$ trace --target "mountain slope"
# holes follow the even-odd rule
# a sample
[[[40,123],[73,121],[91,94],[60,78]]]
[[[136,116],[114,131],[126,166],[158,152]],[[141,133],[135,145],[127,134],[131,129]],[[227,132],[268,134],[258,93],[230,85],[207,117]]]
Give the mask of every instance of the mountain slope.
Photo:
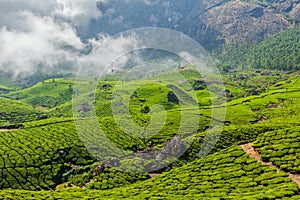
[[[248,44],[241,46],[237,45],[233,45],[225,46],[221,49],[217,51],[213,54],[215,58],[219,59],[219,63],[225,67],[235,68],[240,67],[247,67],[267,69],[278,70],[288,70],[286,71],[299,70],[300,68],[300,29],[295,28],[293,29],[287,30],[273,36],[260,43],[252,44]]]
[[[261,41],[274,34],[292,27],[299,23],[300,11],[299,1],[285,0],[287,1],[257,1],[253,0],[249,1],[237,0],[210,0],[196,1],[190,0],[186,1],[176,0],[171,1],[169,0],[144,1],[134,0],[125,1],[117,0],[113,0],[99,4],[99,8],[103,14],[102,18],[91,23],[91,31],[85,33],[86,36],[90,35],[94,35],[99,32],[106,32],[110,34],[115,34],[119,32],[134,28],[154,26],[163,27],[174,29],[187,34],[208,48],[213,48],[224,42],[230,43],[235,42],[239,43]]]

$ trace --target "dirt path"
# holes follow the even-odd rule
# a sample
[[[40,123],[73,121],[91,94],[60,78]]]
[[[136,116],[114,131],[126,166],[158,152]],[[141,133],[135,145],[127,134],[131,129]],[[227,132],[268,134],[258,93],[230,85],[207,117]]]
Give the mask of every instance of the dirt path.
[[[153,173],[148,175],[152,178],[154,178],[160,176],[162,174]]]
[[[270,162],[263,162],[260,155],[253,147],[253,143],[249,143],[247,144],[241,145],[241,146],[246,153],[257,160],[258,161],[263,164],[268,165],[272,168],[277,170],[278,173],[280,171],[279,168],[272,164],[274,163]]]
[[[277,170],[278,173],[280,170],[279,168],[275,166],[272,162],[263,162],[260,155],[253,147],[253,143],[249,143],[247,144],[241,145],[241,146],[245,153],[246,153],[255,159],[259,162],[263,164],[268,165],[272,168]],[[297,184],[299,189],[300,189],[300,175],[296,174],[288,173],[289,174],[289,178]]]
[[[17,130],[19,129],[0,129],[0,132],[4,132]]]
[[[83,186],[81,187],[85,189],[89,186],[88,185],[94,182],[94,179],[92,179]]]
[[[300,190],[300,175],[298,174],[293,174],[289,173],[289,178],[291,178],[298,186]]]

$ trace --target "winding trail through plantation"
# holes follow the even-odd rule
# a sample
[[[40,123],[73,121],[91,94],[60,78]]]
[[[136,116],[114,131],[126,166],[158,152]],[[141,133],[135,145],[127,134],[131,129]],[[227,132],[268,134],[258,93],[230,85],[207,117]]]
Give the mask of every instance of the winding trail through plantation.
[[[248,144],[241,145],[241,146],[245,153],[246,153],[255,159],[259,162],[263,164],[268,165],[272,168],[277,170],[278,173],[281,170],[271,162],[266,162],[262,161],[261,156],[253,147],[253,143],[246,143]],[[300,175],[298,174],[287,173],[289,174],[289,178],[297,184],[299,189],[300,189]]]
[[[5,132],[9,131],[20,130],[18,129],[0,129],[0,132]]]

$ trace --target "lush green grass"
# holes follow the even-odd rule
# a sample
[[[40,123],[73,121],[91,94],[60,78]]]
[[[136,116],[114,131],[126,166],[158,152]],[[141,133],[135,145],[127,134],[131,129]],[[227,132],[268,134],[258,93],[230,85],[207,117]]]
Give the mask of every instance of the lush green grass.
[[[299,125],[300,95],[299,88],[300,90],[299,77],[290,77],[291,81],[284,81],[269,88],[268,88],[266,93],[259,95],[247,97],[231,101],[227,105],[227,113],[226,122],[227,124],[224,128],[212,152],[216,152],[229,147],[235,144],[241,144],[255,141],[257,137],[266,132],[267,132],[289,128]],[[176,161],[175,166],[187,160],[190,161],[199,158],[199,152],[201,149],[201,145],[207,132],[200,132],[194,137],[196,138],[187,152],[180,160]],[[205,109],[203,113],[208,112],[210,109]],[[207,125],[207,121],[202,123]],[[206,116],[210,116],[207,113]]]
[[[299,115],[300,101],[299,103],[300,91],[300,83],[298,77],[291,77],[290,80],[286,81],[279,82],[268,88],[265,93],[235,100],[232,101],[227,104],[227,120],[233,123],[238,124],[245,124],[242,122],[256,122],[254,121],[263,117],[272,121],[276,121],[275,125],[279,123],[280,119],[284,120],[284,123],[294,123]]]
[[[45,120],[29,122],[23,124],[24,128],[19,130],[1,132],[1,147],[0,152],[2,156],[0,162],[1,176],[0,189],[7,188],[18,189],[35,190],[55,188],[58,185],[64,182],[82,187],[93,179],[93,183],[89,185],[89,188],[107,189],[124,185],[149,178],[146,174],[142,174],[122,173],[106,167],[102,170],[100,174],[94,174],[96,168],[101,165],[89,154],[81,141],[72,118],[54,118]],[[127,138],[123,138],[122,144],[129,144],[134,141]]]
[[[62,185],[62,189],[76,186],[80,188],[85,187],[89,189],[94,189],[105,190],[124,186],[129,185],[138,181],[142,181],[150,178],[148,173],[142,173],[138,174],[134,173],[129,173],[118,171],[112,168],[102,167],[101,169],[101,163],[96,162],[92,165],[83,166],[75,168],[69,171],[63,175],[66,179],[67,183],[57,186],[56,189],[59,190]]]
[[[72,103],[73,102],[69,101],[65,103],[64,103],[53,108],[49,110],[48,111],[48,115],[52,117],[72,117],[73,115],[72,107]]]
[[[3,133],[2,140],[13,142],[13,147],[18,149],[12,151],[11,147],[2,147],[3,155],[10,155],[4,158],[2,173],[6,175],[2,182],[4,188],[35,189],[53,187],[63,181],[63,174],[67,173],[65,181],[82,186],[92,179],[96,181],[87,187],[102,189],[118,187],[130,183],[137,179],[144,179],[141,177],[128,176],[115,172],[107,171],[99,176],[91,176],[92,167],[80,171],[86,163],[86,158],[82,158],[82,152],[86,151],[79,140],[75,128],[71,119],[58,119],[60,118],[27,123],[24,124],[25,129],[17,131],[7,132]],[[291,82],[283,82],[276,86],[270,88],[267,93],[257,96],[249,97],[232,101],[228,105],[228,114],[227,119],[231,124],[225,128],[222,135],[213,152],[217,152],[232,145],[256,140],[254,139],[263,133],[281,129],[287,125],[286,121],[276,126],[268,121],[254,125],[248,125],[252,120],[258,118],[251,116],[256,116],[257,112],[262,112],[277,113],[273,111],[280,108],[269,108],[269,104],[280,103],[279,99],[284,98],[283,103],[290,98],[297,98],[298,79],[294,78]],[[137,116],[136,121],[140,120],[141,116],[148,114],[140,111],[146,105],[150,106],[161,101],[169,108],[170,113],[174,112],[178,109],[176,105],[169,104],[166,100],[167,88],[163,89],[159,99],[156,94],[153,98],[151,94],[157,91],[158,87],[165,88],[159,85],[153,87],[145,86],[136,91],[136,95],[131,100],[133,103],[132,112]],[[126,138],[123,132],[118,129],[117,125],[112,124],[109,116],[104,117],[99,119],[111,139],[126,149],[130,149],[138,141],[131,138]],[[195,141],[184,156],[180,160],[184,162],[178,166],[198,158],[202,139]],[[174,135],[168,133],[171,129],[169,128],[154,137],[159,138],[159,140],[153,140],[159,144],[163,144],[166,139]],[[78,152],[75,152],[62,158],[57,158],[57,153],[58,149],[75,149],[82,149]],[[38,151],[33,154],[19,154],[23,149],[29,151],[43,147],[43,153]],[[70,168],[70,163],[76,165],[84,165],[76,172]],[[117,179],[110,179],[110,174],[119,174],[115,177],[123,177],[122,181],[118,182]],[[296,100],[295,107],[289,106],[283,109],[297,110],[299,104]],[[99,96],[109,94],[110,90],[99,91]],[[144,141],[140,141],[140,148],[146,148]],[[197,134],[197,137],[205,137],[205,132]],[[39,182],[39,177],[46,177],[48,172],[50,175]],[[177,164],[175,163],[172,170],[168,173],[173,173]],[[300,113],[296,114],[290,118],[298,118]],[[209,116],[209,109],[203,112]],[[72,156],[81,157],[79,161]],[[17,175],[23,173],[25,178]],[[144,101],[139,101],[142,95]],[[31,167],[26,167],[31,164],[35,164]],[[169,116],[177,116],[174,113]],[[47,167],[53,170],[47,171]],[[238,114],[243,111],[244,115]],[[25,141],[35,141],[31,143]],[[51,161],[51,165],[46,164]],[[275,115],[276,119],[280,117]],[[45,160],[42,159],[45,154]],[[55,163],[52,161],[58,159]],[[41,171],[42,167],[46,168]],[[79,146],[73,145],[77,143]],[[10,169],[6,169],[8,165]]]

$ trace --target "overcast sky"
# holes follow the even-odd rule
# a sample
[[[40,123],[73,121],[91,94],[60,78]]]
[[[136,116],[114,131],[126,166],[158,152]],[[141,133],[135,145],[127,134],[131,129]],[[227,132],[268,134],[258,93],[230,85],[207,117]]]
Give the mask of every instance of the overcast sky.
[[[0,0],[0,69],[6,71],[12,71],[17,75],[23,72],[33,73],[38,68],[52,69],[60,66],[67,65],[76,67],[81,55],[80,51],[84,50],[87,44],[82,42],[76,30],[87,28],[91,20],[100,18],[102,14],[97,8],[96,0],[7,0]]]
[[[101,62],[94,57],[101,51],[95,52],[96,48],[107,35],[103,35],[101,26],[96,29],[91,22],[112,15],[114,8],[107,9],[101,13],[98,2],[102,5],[106,3],[113,3],[110,6],[119,5],[119,1],[113,2],[109,0],[0,0],[0,71],[13,72],[15,76],[25,73],[32,74],[38,70],[46,73],[53,72],[60,73],[60,69],[71,68],[76,70],[89,58],[93,64],[102,65],[94,61]],[[111,59],[125,48],[130,48],[136,43],[135,38],[119,38],[114,42],[113,40],[108,48],[112,55],[106,57]],[[121,3],[129,4],[134,1],[136,4],[143,3],[148,6],[159,4],[166,6],[165,3],[170,1],[154,0],[125,0]],[[81,37],[80,33],[84,34],[87,32],[92,32],[88,38],[82,35]],[[111,22],[111,26],[119,26],[115,24]],[[90,30],[92,27],[96,32]],[[91,50],[89,56],[86,54]]]

